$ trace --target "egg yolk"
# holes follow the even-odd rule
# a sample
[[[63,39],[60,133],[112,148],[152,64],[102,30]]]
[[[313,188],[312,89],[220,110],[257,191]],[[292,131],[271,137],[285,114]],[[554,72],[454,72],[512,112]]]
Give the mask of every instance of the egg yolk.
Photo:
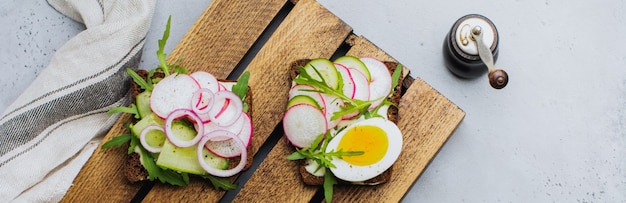
[[[388,146],[388,139],[386,133],[380,127],[369,125],[357,126],[349,129],[340,141],[337,148],[344,151],[363,151],[365,154],[354,156],[343,156],[343,160],[351,164],[361,166],[365,166],[373,164],[381,160],[387,152]]]

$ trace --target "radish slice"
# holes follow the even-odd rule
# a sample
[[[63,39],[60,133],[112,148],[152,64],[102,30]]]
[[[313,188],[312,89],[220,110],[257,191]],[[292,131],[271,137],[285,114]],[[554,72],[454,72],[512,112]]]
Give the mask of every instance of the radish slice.
[[[219,126],[227,126],[231,125],[236,122],[241,115],[242,114],[243,106],[241,99],[237,95],[232,92],[228,91],[218,91],[214,96],[215,104],[209,109],[209,117],[212,122]]]
[[[205,134],[198,144],[196,152],[198,156],[198,160],[201,167],[207,172],[212,175],[220,177],[229,177],[234,175],[242,171],[245,165],[247,158],[247,150],[242,140],[235,135],[231,133],[224,133],[218,130],[219,131],[214,131],[210,133]],[[237,166],[231,169],[225,170],[215,168],[207,164],[204,160],[202,153],[204,146],[212,139],[221,136],[227,136],[233,140],[236,145],[241,151],[240,156],[241,156],[240,161]]]
[[[143,147],[148,151],[152,153],[157,153],[161,152],[162,148],[162,146],[160,147],[154,147],[148,144],[146,137],[148,133],[149,132],[155,130],[161,131],[164,132],[164,128],[158,125],[151,125],[146,127],[141,131],[140,138],[140,142]]]
[[[207,132],[210,132],[216,130],[226,130],[235,134],[239,134],[242,130],[245,124],[245,120],[244,116],[240,116],[232,125],[226,126],[219,126],[213,122],[206,123],[204,124],[205,130],[203,131]],[[217,138],[215,139],[210,140],[213,141],[222,141],[227,139],[221,139]]]
[[[241,130],[239,134],[238,135],[242,140],[245,144],[247,149],[249,147],[252,137],[254,131],[253,128],[251,117],[246,113],[242,113],[243,120],[244,125],[243,125]]]
[[[168,116],[168,114],[176,109],[185,108],[190,108],[190,101],[195,92],[199,89],[199,86],[195,79],[185,74],[173,74],[163,79],[156,84],[154,86],[150,100],[150,106],[153,112],[159,117],[164,118]]]
[[[169,114],[166,119],[164,125],[164,130],[167,138],[171,143],[177,147],[184,148],[192,146],[197,143],[202,137],[204,133],[204,129],[203,125],[198,125],[203,122],[198,115],[189,109],[176,109]],[[176,119],[183,118],[185,117],[191,119],[196,122],[195,126],[197,133],[193,139],[189,140],[182,140],[176,136],[172,129],[172,121]]]
[[[366,78],[366,76],[364,75],[359,71],[355,69],[348,69],[353,79],[353,81],[355,86],[355,90],[354,97],[351,98],[365,101],[369,99],[370,95],[370,85]]]
[[[341,56],[334,61],[334,63],[338,63],[341,64],[350,69],[355,69],[362,73],[366,78],[368,82],[372,80],[371,79],[370,73],[368,69],[364,63],[358,58],[353,56]]]
[[[205,88],[201,88],[196,91],[192,97],[191,102],[191,109],[195,112],[200,115],[207,114],[214,103],[214,95],[212,90]],[[201,119],[205,122],[209,121],[210,120],[208,116],[206,116],[206,118]]]
[[[308,96],[315,100],[320,107],[322,108],[322,112],[325,112],[326,106],[326,102],[323,97],[321,93],[317,92],[307,91],[308,90],[315,90],[315,88],[311,86],[307,85],[305,85],[299,84],[301,85],[296,85],[291,88],[289,92],[289,99],[291,99],[298,95],[303,95]]]
[[[191,74],[189,75],[192,77],[196,80],[200,87],[201,88],[205,88],[211,90],[212,92],[216,92],[219,91],[219,84],[216,78],[211,74],[207,72],[203,71],[198,71]]]
[[[282,120],[285,135],[294,147],[305,148],[311,147],[310,146],[321,133],[325,135],[327,128],[327,120],[323,112],[322,112],[317,108],[311,105],[305,104],[299,104],[290,108],[286,111]]]
[[[373,109],[382,103],[384,99],[390,94],[392,86],[392,79],[389,70],[385,64],[378,60],[370,57],[364,57],[360,59],[367,67],[371,75],[372,79],[369,85],[370,93],[369,100],[377,100],[370,105],[370,110]]]
[[[231,158],[236,157],[241,155],[241,151],[236,145],[235,141],[227,136],[217,136],[205,144],[206,149],[218,156],[226,158]],[[252,124],[250,118],[247,114],[243,113],[243,115],[241,116],[243,123],[242,127],[239,133],[234,133],[244,144],[247,149],[251,140],[252,134]],[[224,131],[220,133],[233,133],[227,130],[220,130],[215,131]]]
[[[353,79],[353,77],[347,67],[344,66],[336,63],[335,65],[342,78],[343,82],[343,86],[342,91],[343,89],[343,94],[348,97],[353,99],[355,95],[355,85]]]
[[[211,141],[206,143],[204,147],[216,155],[225,158],[231,158],[239,156],[241,154],[241,150],[237,146],[236,140],[232,139],[232,137],[237,137],[237,134],[230,132],[226,130],[221,130],[216,130],[208,133],[215,134],[210,140],[223,140],[221,141]],[[245,143],[244,146],[245,148]]]
[[[324,99],[326,102],[326,111],[324,112],[326,120],[327,120],[327,129],[330,129],[335,127],[342,120],[343,119],[339,118],[332,120],[332,118],[335,112],[339,112],[343,109],[340,108],[345,104],[343,100],[335,96],[329,95],[324,94]]]

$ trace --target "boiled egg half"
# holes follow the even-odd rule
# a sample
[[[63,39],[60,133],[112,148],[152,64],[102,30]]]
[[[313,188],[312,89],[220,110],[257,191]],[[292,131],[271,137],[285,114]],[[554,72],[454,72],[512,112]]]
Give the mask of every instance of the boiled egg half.
[[[328,143],[326,150],[327,153],[332,151],[336,152],[340,150],[344,152],[351,151],[363,151],[363,155],[351,156],[344,156],[341,158],[336,158],[331,161],[336,167],[330,169],[336,177],[345,181],[354,182],[364,181],[376,177],[392,166],[399,156],[402,148],[402,134],[398,127],[391,121],[381,118],[371,118],[352,124],[340,132]]]

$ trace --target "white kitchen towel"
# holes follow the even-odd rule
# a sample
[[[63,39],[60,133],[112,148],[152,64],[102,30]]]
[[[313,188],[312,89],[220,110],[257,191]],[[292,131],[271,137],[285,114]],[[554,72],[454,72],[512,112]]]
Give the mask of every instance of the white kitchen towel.
[[[80,169],[89,157],[106,131],[112,126],[118,115],[109,115],[105,112],[115,106],[128,104],[129,78],[125,71],[126,67],[137,68],[141,52],[155,7],[155,0],[48,0],[49,4],[60,12],[76,21],[84,23],[86,29],[71,39],[56,52],[48,65],[36,79],[0,117],[0,202],[14,201],[19,202],[55,202],[60,200],[67,190]]]

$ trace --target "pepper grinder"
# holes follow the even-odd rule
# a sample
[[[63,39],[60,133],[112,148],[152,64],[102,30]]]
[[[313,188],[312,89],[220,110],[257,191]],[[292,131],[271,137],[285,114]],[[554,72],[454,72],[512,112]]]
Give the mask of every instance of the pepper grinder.
[[[503,89],[508,83],[508,75],[504,70],[495,68],[494,64],[498,56],[498,51],[499,37],[498,32],[493,22],[484,16],[477,14],[469,14],[458,19],[453,25],[445,39],[443,48],[446,67],[454,74],[459,77],[471,79],[479,77],[487,72],[490,85],[496,89]]]

